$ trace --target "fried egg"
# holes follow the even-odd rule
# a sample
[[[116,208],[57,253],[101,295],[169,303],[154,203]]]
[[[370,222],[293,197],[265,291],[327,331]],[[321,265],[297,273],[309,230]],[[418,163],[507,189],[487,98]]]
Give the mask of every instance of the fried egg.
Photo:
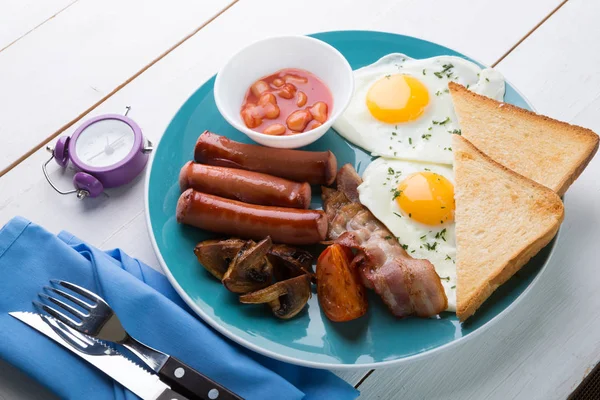
[[[456,311],[456,271],[455,260],[456,254],[454,212],[454,174],[451,166],[390,159],[381,157],[371,163],[366,169],[363,175],[363,183],[358,187],[360,202],[372,212],[393,234],[411,257],[419,259],[427,259],[432,263],[441,279],[448,301],[448,311]]]
[[[390,54],[370,65],[354,71],[355,89],[350,104],[342,115],[334,123],[333,128],[344,138],[370,152],[375,156],[384,156],[390,158],[452,164],[451,134],[461,132],[454,110],[448,87],[448,81],[458,82],[477,93],[502,101],[504,96],[505,86],[503,75],[492,69],[482,69],[477,65],[462,58],[451,56],[442,56],[425,59],[412,59],[402,54]]]

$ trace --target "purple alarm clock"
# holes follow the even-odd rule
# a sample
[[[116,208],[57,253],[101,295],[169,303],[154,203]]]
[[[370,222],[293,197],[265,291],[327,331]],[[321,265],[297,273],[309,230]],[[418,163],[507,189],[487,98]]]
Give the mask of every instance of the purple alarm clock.
[[[142,172],[148,160],[148,155],[152,150],[152,143],[144,138],[140,128],[133,120],[126,116],[131,107],[127,107],[126,115],[110,114],[98,116],[87,121],[75,131],[72,137],[64,136],[58,140],[54,149],[47,147],[48,151],[52,152],[52,156],[43,166],[43,173],[50,184],[59,194],[67,194],[76,193],[78,198],[96,197],[102,193],[104,189],[123,185],[129,183]],[[65,191],[58,189],[51,180],[45,167],[54,159],[63,169],[70,161],[78,172],[73,176],[73,183],[76,189]]]

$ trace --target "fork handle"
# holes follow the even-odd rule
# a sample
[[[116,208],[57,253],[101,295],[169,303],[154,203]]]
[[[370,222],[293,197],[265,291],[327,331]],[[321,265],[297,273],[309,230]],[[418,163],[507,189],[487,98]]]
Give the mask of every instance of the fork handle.
[[[162,381],[168,384],[173,389],[186,396],[191,400],[207,400],[219,398],[217,400],[243,400],[243,398],[235,394],[179,360],[171,356],[159,371],[158,374]]]

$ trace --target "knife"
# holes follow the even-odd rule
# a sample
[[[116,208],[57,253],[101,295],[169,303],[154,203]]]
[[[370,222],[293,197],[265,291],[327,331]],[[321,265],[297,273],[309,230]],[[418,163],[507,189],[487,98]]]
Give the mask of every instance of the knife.
[[[144,400],[188,400],[187,398],[174,391],[167,385],[161,381],[157,375],[152,374],[139,366],[115,350],[89,337],[87,340],[94,341],[97,346],[102,346],[101,351],[97,352],[85,351],[84,347],[77,346],[78,339],[82,335],[49,316],[26,312],[9,312],[11,316],[30,326],[90,363],[139,397]]]

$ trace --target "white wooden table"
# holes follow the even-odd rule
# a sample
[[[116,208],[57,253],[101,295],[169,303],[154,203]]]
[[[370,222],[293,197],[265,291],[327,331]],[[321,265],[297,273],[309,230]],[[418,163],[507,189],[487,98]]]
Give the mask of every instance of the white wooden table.
[[[589,0],[455,0],[451,3],[432,0],[204,0],[0,0],[0,226],[16,215],[22,215],[55,232],[66,229],[101,248],[119,247],[159,269],[145,226],[142,178],[125,188],[112,190],[104,197],[83,201],[54,193],[41,174],[40,165],[48,156],[43,148],[61,134],[73,133],[73,126],[88,116],[123,110],[126,105],[134,106],[131,114],[150,139],[157,140],[180,105],[238,49],[255,40],[269,36],[346,29],[371,29],[411,35],[443,44],[499,69],[541,112],[600,132],[600,2]],[[336,373],[359,388],[363,399],[565,399],[600,358],[600,276],[599,272],[600,208],[597,201],[600,195],[600,161],[597,157],[565,196],[566,216],[555,252],[545,273],[523,302],[487,332],[446,351],[401,368]],[[53,399],[52,395],[15,369],[0,361],[0,399]],[[52,178],[69,180],[57,170]]]

